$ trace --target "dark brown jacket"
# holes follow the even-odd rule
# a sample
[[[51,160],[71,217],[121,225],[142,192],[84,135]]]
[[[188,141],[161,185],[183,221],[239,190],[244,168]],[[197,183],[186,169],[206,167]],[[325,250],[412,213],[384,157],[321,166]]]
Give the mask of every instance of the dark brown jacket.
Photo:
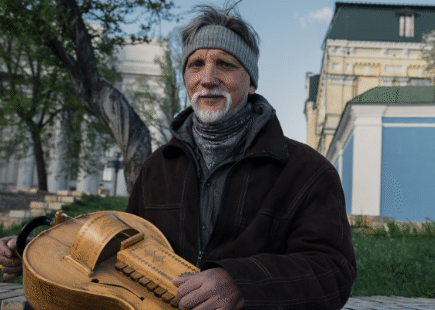
[[[210,242],[204,254],[201,270],[220,266],[227,270],[244,296],[246,309],[341,309],[348,299],[357,274],[350,227],[346,215],[344,196],[338,173],[328,160],[307,145],[284,137],[278,120],[275,115],[260,132],[251,149],[231,168],[225,185],[223,206]],[[126,211],[140,216],[152,222],[167,238],[178,255],[195,264],[198,256],[198,185],[193,157],[185,144],[174,137],[169,143],[156,150],[145,162],[131,194],[129,205]]]

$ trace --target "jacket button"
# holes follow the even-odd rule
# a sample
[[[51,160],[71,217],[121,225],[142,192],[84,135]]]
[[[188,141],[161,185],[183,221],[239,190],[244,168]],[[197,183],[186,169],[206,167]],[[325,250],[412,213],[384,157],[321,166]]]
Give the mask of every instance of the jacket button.
[[[210,181],[209,183],[208,181],[206,184],[207,187],[210,187],[211,185]]]
[[[206,226],[204,225],[202,225],[201,228],[202,231],[205,231],[206,230]]]

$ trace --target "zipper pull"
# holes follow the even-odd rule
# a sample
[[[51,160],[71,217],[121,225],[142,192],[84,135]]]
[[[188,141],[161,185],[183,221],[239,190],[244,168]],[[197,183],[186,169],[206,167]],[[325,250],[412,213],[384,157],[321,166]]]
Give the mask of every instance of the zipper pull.
[[[202,251],[199,251],[198,255],[197,260],[196,266],[199,268],[202,261],[203,253]]]

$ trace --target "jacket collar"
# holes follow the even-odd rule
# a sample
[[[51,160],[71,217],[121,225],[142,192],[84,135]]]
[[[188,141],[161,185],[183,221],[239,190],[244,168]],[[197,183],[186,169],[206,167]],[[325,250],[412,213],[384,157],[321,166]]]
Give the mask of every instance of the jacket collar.
[[[255,137],[248,137],[249,146],[243,158],[264,156],[276,158],[278,160],[284,163],[288,161],[289,156],[285,138],[281,127],[274,110],[263,96],[256,94],[249,97],[249,101],[252,103],[257,114],[263,114],[265,109],[272,109],[272,117],[264,124]],[[170,141],[164,146],[163,153],[164,157],[168,159],[175,158],[184,153],[193,156],[191,153],[191,148],[187,147],[185,142],[181,141],[177,136],[176,132],[180,127],[185,127],[185,130],[191,130],[191,122],[185,120],[192,117],[193,109],[190,105],[189,107],[179,113],[174,119],[171,124],[171,131],[174,135]]]

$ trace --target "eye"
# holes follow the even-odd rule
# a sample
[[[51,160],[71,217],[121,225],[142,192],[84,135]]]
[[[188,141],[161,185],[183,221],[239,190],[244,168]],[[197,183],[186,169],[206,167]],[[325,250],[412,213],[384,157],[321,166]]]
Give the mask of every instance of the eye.
[[[188,66],[188,67],[193,68],[198,68],[202,66],[203,66],[204,62],[201,60],[195,60],[191,62]]]
[[[228,69],[231,68],[235,68],[235,66],[228,62],[224,61],[219,61],[219,64],[223,67]]]

